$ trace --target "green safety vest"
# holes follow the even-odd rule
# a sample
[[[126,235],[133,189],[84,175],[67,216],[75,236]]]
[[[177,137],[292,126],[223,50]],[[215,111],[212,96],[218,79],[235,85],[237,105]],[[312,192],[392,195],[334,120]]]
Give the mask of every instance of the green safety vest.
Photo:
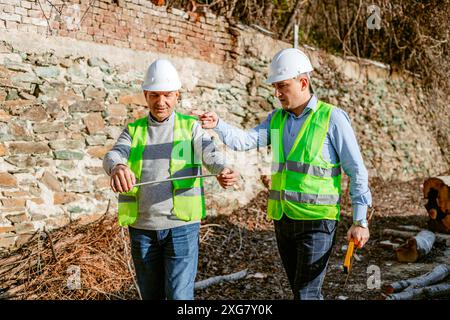
[[[333,164],[325,160],[322,155],[323,144],[327,133],[331,114],[334,107],[319,100],[315,111],[311,110],[300,131],[287,158],[284,157],[282,138],[288,113],[281,109],[275,112],[270,123],[270,133],[272,149],[272,173],[271,188],[269,197],[267,214],[270,219],[280,220],[284,212],[290,218],[296,220],[316,220],[320,219],[339,220],[340,214],[341,184],[341,164]]]
[[[194,117],[185,115],[175,112],[175,116],[172,152],[170,162],[170,177],[192,176],[201,174],[201,160],[198,160],[195,155],[192,133],[193,125],[198,120]],[[206,213],[202,178],[191,178],[172,181],[173,213],[180,219],[186,221],[199,220],[205,217]],[[143,158],[143,154],[147,140],[148,117],[144,117],[139,119],[132,123],[128,124],[129,133],[132,138],[131,148],[127,164],[136,177],[137,183],[141,180]],[[139,185],[126,193],[119,194],[118,213],[118,221],[120,226],[127,226],[134,223],[137,220],[139,211]]]

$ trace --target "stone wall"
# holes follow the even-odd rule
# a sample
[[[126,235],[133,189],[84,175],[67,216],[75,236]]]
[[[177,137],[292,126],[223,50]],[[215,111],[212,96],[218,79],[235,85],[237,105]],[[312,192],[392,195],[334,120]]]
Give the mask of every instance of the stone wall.
[[[228,122],[248,129],[265,118],[276,105],[271,88],[264,83],[268,64],[274,53],[290,44],[274,40],[246,26],[227,23],[208,15],[199,21],[189,20],[191,16],[180,11],[164,14],[166,8],[153,6],[149,1],[118,1],[121,15],[111,15],[109,23],[117,27],[125,14],[145,21],[148,14],[158,23],[172,25],[184,19],[187,27],[208,24],[225,27],[212,32],[225,34],[217,39],[233,39],[231,47],[222,51],[215,38],[206,41],[214,54],[207,54],[194,44],[186,51],[152,44],[142,50],[132,46],[148,42],[132,38],[127,42],[109,42],[94,37],[77,39],[79,31],[64,31],[60,24],[55,34],[46,35],[45,25],[36,33],[27,19],[34,6],[19,11],[27,1],[0,1],[0,29],[0,50],[0,247],[10,248],[24,243],[35,230],[45,227],[49,229],[60,227],[74,220],[89,221],[104,213],[111,199],[110,213],[114,215],[117,205],[116,197],[109,188],[108,179],[101,166],[103,156],[121,132],[126,123],[147,114],[140,86],[146,67],[158,56],[171,59],[179,71],[183,82],[182,99],[176,109],[187,114],[193,109],[214,110]],[[313,83],[319,97],[344,109],[350,116],[370,175],[388,179],[410,179],[417,176],[436,175],[448,170],[448,142],[438,139],[434,125],[448,131],[448,123],[438,114],[449,114],[445,99],[429,107],[429,101],[419,87],[399,76],[391,76],[388,67],[368,62],[358,63],[330,55],[310,47],[303,47],[311,57],[315,69]],[[213,179],[206,182],[208,214],[227,213],[252,199],[264,186],[260,175],[269,173],[270,154],[267,149],[244,153],[224,149],[229,159],[244,176],[238,188],[223,191]],[[148,9],[147,15],[140,16],[124,6],[131,6],[137,10]],[[184,26],[170,36],[183,38]],[[106,9],[115,3],[96,1],[107,5]],[[64,16],[61,21],[71,21]]]

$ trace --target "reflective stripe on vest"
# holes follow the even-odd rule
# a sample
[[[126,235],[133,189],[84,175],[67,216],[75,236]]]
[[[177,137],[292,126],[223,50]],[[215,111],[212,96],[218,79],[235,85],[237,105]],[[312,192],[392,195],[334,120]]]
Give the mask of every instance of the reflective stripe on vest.
[[[272,183],[268,203],[268,217],[279,221],[284,213],[293,220],[309,220],[326,219],[339,220],[341,195],[341,169],[340,164],[333,164],[323,159],[322,152],[324,142],[328,129],[329,121],[333,107],[319,100],[315,111],[311,110],[297,136],[293,146],[286,159],[283,150],[283,132],[288,113],[281,109],[275,112],[271,120],[270,129],[273,158],[272,163]]]
[[[332,205],[339,204],[341,199],[339,195],[329,195],[323,194],[325,195],[315,194],[308,194],[291,191],[281,190],[283,191],[270,190],[269,199],[276,200],[283,200],[294,201],[298,202],[315,204],[326,205]]]
[[[323,168],[321,167],[303,163],[291,161],[288,160],[284,163],[272,163],[272,172],[282,172],[284,168],[287,170],[316,176],[321,177],[330,177],[337,176],[341,174],[341,167],[336,167],[329,169]]]
[[[176,112],[174,126],[174,138],[170,163],[170,169],[171,177],[178,177],[200,175],[202,171],[201,166],[201,162],[196,158],[193,146],[192,128],[197,119],[193,117],[181,114]],[[172,181],[173,213],[180,219],[185,221],[198,220],[205,217],[206,213],[202,178],[190,178],[180,180]],[[129,158],[127,165],[134,173],[137,181],[140,181],[142,170],[142,157],[146,144],[147,137],[148,117],[137,119],[134,123],[129,124],[128,128],[132,141]],[[119,194],[118,213],[120,226],[127,226],[136,222],[139,212],[139,187],[134,187],[132,190],[126,193]]]

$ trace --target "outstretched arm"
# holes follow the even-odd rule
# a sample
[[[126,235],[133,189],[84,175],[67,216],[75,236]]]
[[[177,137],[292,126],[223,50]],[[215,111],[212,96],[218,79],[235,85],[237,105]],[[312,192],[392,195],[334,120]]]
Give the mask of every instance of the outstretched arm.
[[[224,122],[223,119],[219,119],[218,115],[214,112],[208,112],[204,113],[200,112],[193,112],[194,115],[198,116],[203,128],[206,129],[214,129],[214,131],[218,133],[219,137],[223,142],[226,145],[236,151],[245,151],[260,147],[264,147],[270,144],[270,122],[273,112],[264,121],[254,128],[246,131],[235,127]]]
[[[201,161],[208,170],[212,173],[217,174],[217,180],[224,189],[233,185],[238,181],[239,173],[235,170],[231,169],[231,166],[227,162],[224,154],[219,151],[211,137],[205,130],[203,130],[199,124],[195,124],[193,129],[194,145],[195,158]]]

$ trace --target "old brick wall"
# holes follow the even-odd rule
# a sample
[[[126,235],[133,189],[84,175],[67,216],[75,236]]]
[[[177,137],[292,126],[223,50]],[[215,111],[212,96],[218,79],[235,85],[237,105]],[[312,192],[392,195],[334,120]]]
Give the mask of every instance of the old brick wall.
[[[233,36],[228,31],[229,26],[223,17],[217,17],[212,14],[198,15],[172,8],[168,12],[166,7],[154,5],[150,0],[95,0],[48,1],[40,0],[0,0],[0,29],[25,31],[45,35],[61,36],[137,50],[157,51],[177,55],[183,55],[187,53],[191,57],[219,64],[225,62],[233,52]]]

